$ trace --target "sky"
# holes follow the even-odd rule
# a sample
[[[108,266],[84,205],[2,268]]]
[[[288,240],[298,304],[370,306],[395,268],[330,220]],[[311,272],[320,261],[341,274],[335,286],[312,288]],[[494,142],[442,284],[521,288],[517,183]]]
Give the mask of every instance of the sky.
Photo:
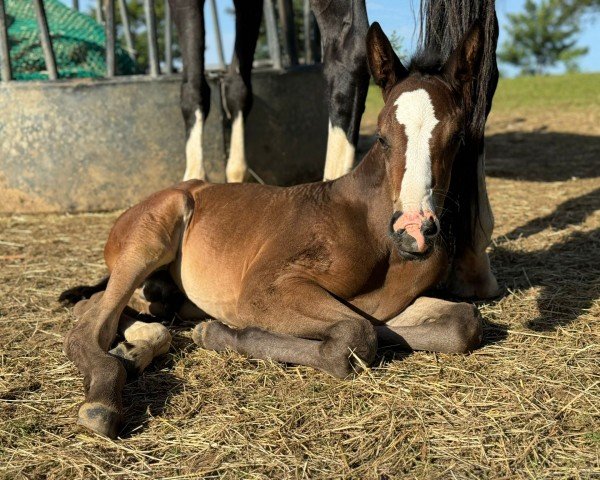
[[[389,36],[395,30],[403,40],[404,50],[410,54],[414,50],[417,34],[415,28],[418,11],[419,0],[366,0],[369,22],[378,21]],[[596,22],[586,21],[578,45],[588,47],[590,52],[578,61],[583,72],[600,71],[600,18],[596,18]],[[225,12],[233,7],[233,0],[216,0],[226,59],[230,61],[235,35],[233,17]],[[522,11],[525,0],[496,0],[496,7],[501,31],[500,35],[499,44],[503,43],[505,36],[505,27],[507,23],[507,14]],[[206,38],[207,49],[206,54],[206,62],[209,66],[218,63],[215,38],[210,15],[210,2],[205,2],[206,24],[207,31]],[[510,76],[518,73],[518,69],[501,63],[500,68],[503,74]],[[93,0],[80,0],[81,8],[86,8]],[[71,4],[71,0],[61,0],[67,4]],[[559,69],[555,73],[559,73],[563,70]]]

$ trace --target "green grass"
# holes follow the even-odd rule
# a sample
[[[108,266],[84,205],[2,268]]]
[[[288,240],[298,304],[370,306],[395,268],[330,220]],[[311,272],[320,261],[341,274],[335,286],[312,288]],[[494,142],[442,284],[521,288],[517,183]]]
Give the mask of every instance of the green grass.
[[[509,111],[514,109],[561,108],[596,108],[600,103],[600,72],[590,74],[574,74],[555,76],[507,78],[501,79],[495,96],[493,110],[499,112]],[[383,101],[379,88],[371,84],[366,103],[365,116],[374,123],[380,110],[383,106]]]
[[[531,77],[521,77],[510,79],[501,79],[495,96],[494,105],[494,110],[512,110],[516,108],[544,108],[548,107],[559,108],[582,108],[597,107],[600,103],[600,73],[592,74],[573,74],[557,76]]]

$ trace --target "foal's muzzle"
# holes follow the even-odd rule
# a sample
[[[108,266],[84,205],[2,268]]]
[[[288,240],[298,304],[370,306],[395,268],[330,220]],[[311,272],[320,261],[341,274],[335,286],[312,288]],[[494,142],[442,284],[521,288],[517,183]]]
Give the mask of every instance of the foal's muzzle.
[[[390,234],[401,256],[411,259],[425,258],[431,252],[434,242],[440,231],[439,222],[435,214],[430,211],[419,211],[417,212],[395,212],[390,223]]]

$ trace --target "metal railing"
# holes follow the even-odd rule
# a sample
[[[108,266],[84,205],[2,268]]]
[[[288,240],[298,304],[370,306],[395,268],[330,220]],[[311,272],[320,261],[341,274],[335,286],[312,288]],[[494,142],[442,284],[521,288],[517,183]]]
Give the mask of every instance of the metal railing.
[[[271,66],[275,69],[299,65],[297,40],[294,25],[293,0],[277,0],[277,9],[272,0],[264,0],[263,6],[266,36]],[[105,33],[106,71],[105,76],[110,79],[116,75],[116,50],[117,44],[115,6],[115,1],[118,1],[118,5],[125,50],[134,61],[136,54],[126,0],[104,0],[96,0],[95,11],[96,20],[104,25]],[[46,69],[50,80],[57,80],[59,76],[43,0],[21,0],[33,2]],[[161,69],[159,55],[156,12],[154,0],[144,0],[143,4],[148,44],[148,76],[155,77],[161,76]],[[318,39],[318,30],[314,17],[310,11],[309,0],[303,0],[304,63],[314,63],[320,60],[320,47]],[[10,58],[9,40],[5,9],[5,0],[0,0],[0,73],[2,81],[9,81],[13,79]],[[165,0],[164,17],[164,59],[165,71],[169,73],[173,71],[173,36],[172,21],[169,3]],[[219,65],[217,70],[224,70],[227,64],[224,55],[222,38],[216,0],[210,0],[211,14]],[[283,40],[284,62],[280,43],[276,10],[279,14],[279,26]],[[72,0],[72,9],[79,10],[79,0]]]

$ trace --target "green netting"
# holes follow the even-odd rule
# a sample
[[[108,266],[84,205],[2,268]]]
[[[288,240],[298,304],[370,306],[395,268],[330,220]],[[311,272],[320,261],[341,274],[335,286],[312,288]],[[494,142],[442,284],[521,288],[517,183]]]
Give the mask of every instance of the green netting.
[[[69,8],[58,0],[44,0],[44,4],[49,26],[50,33],[60,78],[87,77],[103,77],[106,71],[105,54],[105,29],[92,18]],[[7,19],[11,64],[14,78],[21,80],[48,79],[40,40],[38,27],[32,0],[5,0]],[[116,68],[118,74],[130,74],[137,73],[134,61],[118,46],[116,52]]]

